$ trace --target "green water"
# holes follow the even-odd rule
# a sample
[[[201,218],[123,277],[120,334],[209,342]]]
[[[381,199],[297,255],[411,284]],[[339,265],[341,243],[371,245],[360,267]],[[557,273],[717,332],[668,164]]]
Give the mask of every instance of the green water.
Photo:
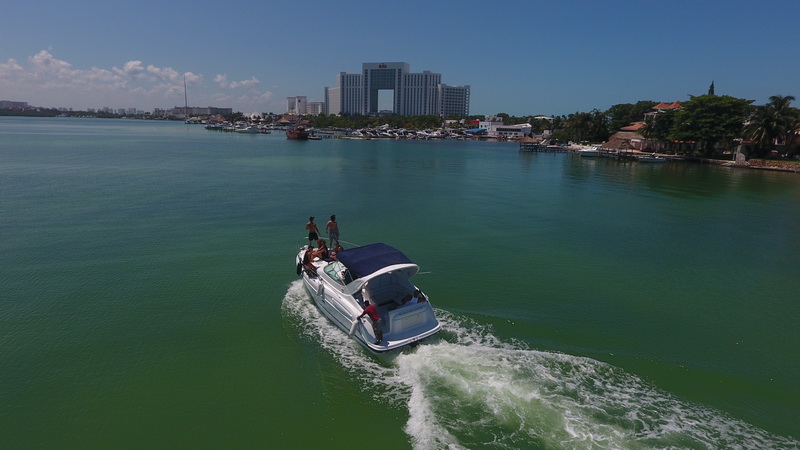
[[[520,154],[514,144],[443,141],[287,141],[283,136],[219,133],[186,124],[119,120],[0,118],[0,447],[115,448],[373,448],[376,442],[387,448],[797,448],[800,435],[800,283],[796,274],[800,256],[800,179],[797,175],[675,163],[653,166],[548,154]],[[430,296],[446,327],[441,336],[411,351],[387,357],[371,356],[318,314],[295,279],[293,258],[309,214],[322,223],[335,212],[345,241],[358,243],[385,242],[404,251],[423,268],[416,281]]]

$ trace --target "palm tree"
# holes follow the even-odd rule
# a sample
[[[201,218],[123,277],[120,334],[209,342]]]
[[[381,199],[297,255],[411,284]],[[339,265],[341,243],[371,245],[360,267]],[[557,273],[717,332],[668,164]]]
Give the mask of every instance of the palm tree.
[[[790,136],[798,127],[800,120],[800,110],[791,107],[791,103],[796,98],[792,96],[770,96],[770,102],[755,109],[745,130],[745,137],[755,143],[759,155],[764,156],[771,149],[778,145],[785,145]]]
[[[609,138],[610,134],[608,127],[608,119],[605,114],[597,109],[593,109],[590,113],[591,115],[591,121],[587,138],[592,143],[597,143],[604,142]]]
[[[580,143],[585,140],[589,133],[591,125],[592,117],[590,113],[584,113],[576,112],[575,114],[571,114],[568,119],[566,125],[567,131],[570,132],[571,139],[575,142]]]

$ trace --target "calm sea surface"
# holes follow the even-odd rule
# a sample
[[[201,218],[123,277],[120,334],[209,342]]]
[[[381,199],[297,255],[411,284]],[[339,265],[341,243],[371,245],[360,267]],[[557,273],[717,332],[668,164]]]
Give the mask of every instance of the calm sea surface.
[[[675,163],[651,165],[581,158],[565,154],[520,154],[515,144],[445,141],[287,141],[284,136],[220,133],[185,124],[123,120],[0,118],[0,448],[375,448],[714,448],[798,448],[800,436],[800,181],[799,175]],[[310,214],[323,226],[329,215],[336,213],[344,241],[360,244],[384,242],[402,250],[422,267],[416,281],[431,298],[446,328],[439,338],[397,355],[373,357],[319,315],[295,277],[293,258]]]

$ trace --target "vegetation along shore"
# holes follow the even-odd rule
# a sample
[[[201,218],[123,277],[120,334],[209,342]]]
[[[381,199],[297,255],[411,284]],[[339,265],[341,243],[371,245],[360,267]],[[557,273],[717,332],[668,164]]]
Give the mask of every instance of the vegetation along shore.
[[[301,124],[311,129],[339,130],[345,135],[356,130],[384,127],[405,130],[435,130],[431,137],[468,136],[475,139],[506,139],[481,130],[477,125],[488,120],[500,121],[500,126],[530,125],[530,130],[524,138],[555,144],[600,145],[606,149],[638,151],[682,156],[687,159],[708,162],[717,160],[734,166],[800,172],[800,109],[791,105],[796,97],[775,95],[765,105],[753,105],[751,100],[715,94],[713,82],[707,94],[669,103],[644,100],[631,104],[617,104],[604,111],[596,110],[557,116],[512,116],[501,112],[493,116],[478,115],[442,117],[432,116],[406,116],[383,114],[374,116],[321,114],[300,116],[266,113],[247,117],[238,111],[215,120],[255,122],[271,126],[292,126]],[[87,112],[38,108],[29,111],[0,110],[0,115],[55,116],[89,117]],[[147,119],[146,114],[129,118]],[[103,117],[129,117],[110,114]]]

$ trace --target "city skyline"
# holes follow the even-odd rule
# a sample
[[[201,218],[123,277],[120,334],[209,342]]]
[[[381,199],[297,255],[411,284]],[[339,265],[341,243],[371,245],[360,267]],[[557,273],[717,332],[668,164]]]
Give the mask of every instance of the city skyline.
[[[453,86],[442,84],[442,74],[429,71],[414,73],[407,62],[365,62],[358,73],[341,72],[337,77],[336,85],[332,87],[325,87],[325,109],[328,114],[356,114],[369,115],[384,112],[389,112],[403,116],[420,115],[448,116],[453,114],[461,116],[469,115],[469,103],[470,85]]]
[[[717,93],[766,103],[770,95],[800,95],[800,59],[796,55],[793,27],[778,24],[775,17],[800,17],[800,2],[790,0],[647,3],[623,1],[608,3],[585,0],[566,2],[514,1],[501,5],[426,3],[417,0],[377,6],[360,0],[335,5],[315,0],[306,1],[301,11],[292,5],[245,2],[228,9],[208,1],[157,3],[149,0],[125,5],[88,1],[67,4],[48,0],[34,3],[14,1],[4,8],[6,20],[0,32],[0,99],[26,102],[31,105],[79,110],[102,107],[150,110],[184,106],[184,76],[190,106],[228,107],[240,112],[285,112],[287,97],[304,96],[311,102],[324,102],[324,87],[335,85],[337,75],[369,61],[405,61],[418,68],[447,75],[447,85],[471,85],[470,114],[563,115],[642,100],[685,101],[692,95],[703,95],[713,80]],[[768,33],[753,31],[769,25]]]

